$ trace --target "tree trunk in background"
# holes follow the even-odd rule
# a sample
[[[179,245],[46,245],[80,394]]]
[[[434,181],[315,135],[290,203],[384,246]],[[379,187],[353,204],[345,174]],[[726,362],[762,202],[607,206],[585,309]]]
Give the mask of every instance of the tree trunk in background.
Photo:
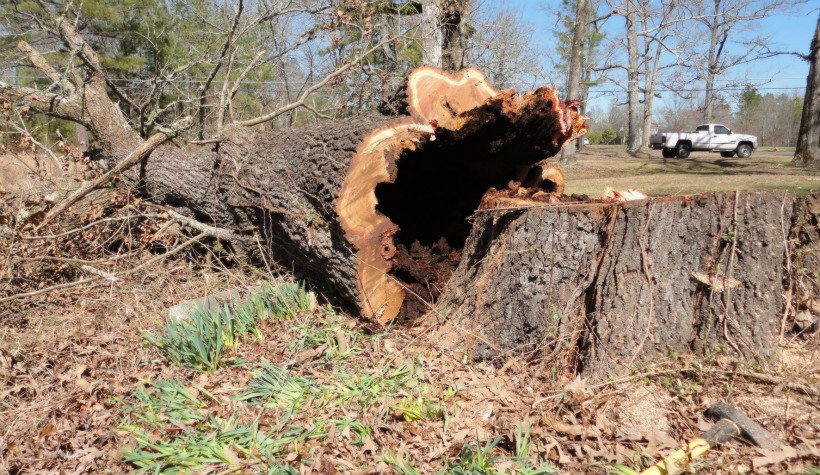
[[[401,84],[402,78],[398,73],[399,67],[399,58],[395,43],[391,42],[387,42],[382,47],[382,51],[384,55],[384,70],[387,77],[386,84],[388,90],[393,91]],[[388,38],[396,34],[398,29],[396,23],[396,15],[390,14],[383,14],[378,24],[379,32],[381,38]]]
[[[705,94],[703,110],[703,123],[712,123],[713,112],[714,90],[714,84],[717,68],[718,57],[722,49],[722,44],[719,48],[719,22],[721,21],[720,12],[720,0],[715,0],[714,7],[713,16],[708,20],[710,32],[710,41],[707,56],[707,65],[705,89]]]
[[[468,33],[468,26],[466,21],[468,4],[468,0],[454,0],[449,2],[443,16],[443,69],[453,71],[457,71],[467,66],[467,57],[466,57]]]
[[[683,353],[707,349],[763,360],[777,348],[783,304],[782,294],[787,251],[783,233],[790,228],[794,198],[782,191],[742,191],[666,197],[623,203],[574,204],[507,211],[487,211],[477,215],[460,265],[438,303],[436,316],[447,321],[431,338],[442,350],[490,361],[526,351],[572,373],[579,366],[585,376],[600,380],[666,357],[670,352]]]
[[[642,146],[648,147],[652,130],[653,107],[656,83],[657,79],[658,67],[660,59],[662,46],[658,43],[651,65],[647,57],[645,73],[644,100],[644,111],[642,133]]]
[[[566,99],[568,103],[579,102],[581,98],[580,95],[580,87],[582,60],[584,48],[584,35],[586,30],[587,14],[587,0],[577,0],[576,15],[570,53],[570,60],[567,84]],[[576,150],[576,142],[570,142],[562,151],[559,161],[559,166],[572,168],[577,165]]]
[[[442,67],[443,51],[442,12],[440,0],[422,0],[422,18],[421,22],[422,44],[422,60],[424,65],[440,68]]]
[[[810,65],[798,138],[794,158],[794,162],[804,165],[820,167],[820,16],[811,45],[809,59]]]
[[[626,17],[628,57],[628,122],[627,151],[633,154],[638,152],[641,147],[641,130],[642,116],[640,110],[640,104],[638,78],[639,67],[638,48],[637,21],[637,10],[635,4],[635,0],[627,0],[627,13]]]

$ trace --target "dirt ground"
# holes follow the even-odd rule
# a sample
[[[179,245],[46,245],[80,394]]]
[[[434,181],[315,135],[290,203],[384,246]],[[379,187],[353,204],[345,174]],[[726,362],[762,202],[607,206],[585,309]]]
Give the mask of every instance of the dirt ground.
[[[422,343],[426,328],[392,327],[379,331],[325,305],[261,325],[261,337],[244,340],[229,351],[230,363],[205,372],[182,368],[149,343],[145,332],[156,333],[166,324],[168,306],[227,289],[289,279],[283,271],[250,269],[203,250],[176,254],[139,267],[179,242],[158,246],[157,227],[134,229],[136,248],[118,261],[111,258],[120,249],[109,242],[87,260],[136,269],[115,283],[104,279],[0,303],[0,473],[128,473],[158,462],[149,471],[213,473],[628,473],[645,468],[710,426],[702,412],[720,399],[740,408],[787,444],[785,449],[768,453],[737,440],[708,453],[684,469],[685,473],[820,473],[820,342],[817,335],[786,333],[776,357],[761,367],[725,354],[693,356],[669,355],[668,359],[600,383],[552,377],[553,362],[540,359],[536,351],[526,359],[511,354],[499,367],[439,357]],[[690,159],[628,158],[617,148],[594,148],[595,155],[582,155],[579,168],[567,171],[567,193],[599,194],[606,187],[639,189],[652,195],[739,188],[782,187],[802,194],[820,189],[820,172],[791,168],[786,154],[759,154],[746,161],[696,154]],[[308,382],[290,407],[248,404],[237,398],[268,364],[285,369],[295,382]],[[167,399],[150,406],[145,398],[160,395],[162,382],[175,382],[192,392],[195,403],[188,419],[176,419]],[[228,436],[246,427],[280,438],[275,452],[268,459]],[[215,458],[201,466],[180,457],[207,439],[222,440]],[[31,265],[15,284],[32,293],[54,283],[38,284],[39,267]],[[147,212],[133,199],[120,208],[121,213]],[[83,278],[73,267],[63,275],[66,283]],[[0,300],[9,294],[7,275],[0,283]],[[36,252],[74,252],[70,245]],[[9,242],[3,242],[3,259],[9,263]],[[213,428],[230,423],[234,431]]]

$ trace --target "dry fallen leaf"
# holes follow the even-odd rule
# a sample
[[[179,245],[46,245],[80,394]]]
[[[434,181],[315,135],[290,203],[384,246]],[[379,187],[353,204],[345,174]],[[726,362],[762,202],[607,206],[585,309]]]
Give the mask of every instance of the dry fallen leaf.
[[[564,391],[568,392],[574,395],[578,398],[581,399],[588,391],[585,379],[578,375],[573,381],[564,386]]]
[[[779,463],[789,458],[796,457],[798,452],[791,446],[785,446],[778,450],[759,450],[763,454],[762,456],[753,458],[752,463],[755,470]]]
[[[238,465],[242,463],[241,459],[238,456],[234,450],[229,447],[227,447],[222,451],[227,460],[229,460],[231,465]]]
[[[704,284],[709,286],[714,290],[718,292],[723,292],[726,290],[735,288],[741,285],[741,281],[733,278],[721,275],[711,275],[701,272],[696,271],[691,273],[695,279]]]
[[[52,422],[48,422],[39,432],[39,437],[44,438],[50,436],[56,433],[56,431],[55,427]]]

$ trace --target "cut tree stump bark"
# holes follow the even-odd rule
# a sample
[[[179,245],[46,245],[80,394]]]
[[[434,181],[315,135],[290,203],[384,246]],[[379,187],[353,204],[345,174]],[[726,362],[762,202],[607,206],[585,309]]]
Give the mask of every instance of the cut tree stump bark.
[[[786,235],[791,224],[794,199],[784,191],[743,191],[667,197],[622,203],[596,203],[560,204],[517,210],[487,210],[477,214],[461,263],[431,316],[445,320],[431,338],[445,351],[468,352],[476,359],[504,358],[511,353],[538,351],[540,356],[551,354],[558,369],[580,369],[585,376],[599,380],[671,355],[718,348],[748,358],[766,358],[776,349],[784,303],[782,295],[787,253]]]

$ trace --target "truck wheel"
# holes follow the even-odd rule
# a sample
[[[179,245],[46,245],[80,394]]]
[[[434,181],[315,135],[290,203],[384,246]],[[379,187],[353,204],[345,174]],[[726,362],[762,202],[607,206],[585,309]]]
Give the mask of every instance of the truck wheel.
[[[725,152],[720,152],[720,155],[725,158],[730,158],[734,156],[735,152],[731,151],[728,152],[724,151]]]
[[[738,157],[741,158],[749,158],[752,154],[752,149],[749,145],[745,144],[740,144],[737,148],[736,152]]]
[[[672,158],[676,156],[676,151],[672,149],[664,148],[662,150],[662,154],[663,158]]]
[[[677,157],[680,158],[684,159],[689,157],[691,149],[690,145],[683,143],[685,144],[678,144],[677,149]]]

